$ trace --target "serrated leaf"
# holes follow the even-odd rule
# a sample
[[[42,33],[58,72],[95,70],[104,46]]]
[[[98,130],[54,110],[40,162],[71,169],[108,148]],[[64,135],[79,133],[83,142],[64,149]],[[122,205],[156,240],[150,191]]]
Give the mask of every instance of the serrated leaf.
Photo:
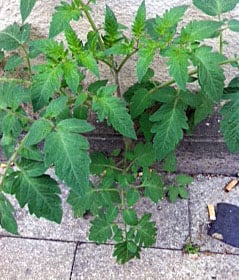
[[[212,16],[216,16],[226,12],[228,12],[234,9],[239,2],[238,0],[226,0],[228,1],[220,0],[209,0],[211,1],[205,0],[193,0],[193,4],[199,9],[208,15]]]
[[[97,152],[90,154],[91,160],[90,169],[91,173],[97,175],[101,175],[103,171],[105,171],[107,168],[114,167],[114,162],[108,158],[102,153],[98,152]]]
[[[235,32],[239,32],[239,20],[231,19],[233,20],[229,20],[228,22],[228,26],[230,30]]]
[[[0,224],[2,227],[4,229],[11,233],[16,234],[18,234],[17,224],[13,215],[14,209],[13,207],[7,199],[3,194],[1,191],[0,196]]]
[[[183,199],[188,199],[189,197],[189,196],[188,192],[186,188],[182,186],[183,187],[179,187],[179,196]]]
[[[22,20],[23,23],[30,14],[36,2],[36,0],[21,0],[20,3],[20,9]]]
[[[25,146],[21,148],[19,152],[19,155],[24,158],[27,159],[35,161],[42,161],[43,159],[43,155],[41,151],[39,150],[37,146],[29,146],[27,147]]]
[[[91,184],[90,183],[83,195],[79,190],[73,189],[71,189],[67,201],[71,206],[74,214],[74,217],[82,217],[87,211],[91,211],[89,212],[94,215],[98,214],[99,209],[102,207],[102,201],[100,201],[100,197],[97,192],[95,192]]]
[[[193,182],[193,178],[190,176],[184,174],[180,174],[178,175],[177,175],[175,179],[177,183],[181,186],[185,186],[191,184]]]
[[[43,108],[44,106],[48,104],[50,98],[53,96],[54,92],[58,91],[60,88],[61,83],[62,69],[60,65],[54,66],[56,67],[49,65],[43,65],[37,68],[38,72],[36,76],[35,74],[33,78],[32,93],[32,99],[34,110],[35,111],[36,111]]]
[[[32,171],[28,169],[29,165],[24,166],[24,164],[20,167],[20,171],[15,172],[6,177],[4,181],[8,190],[10,189],[12,194],[15,194],[17,199],[22,209],[27,203],[30,214],[35,214],[37,218],[43,217],[49,220],[59,223],[61,222],[62,215],[61,200],[59,196],[60,192],[57,182],[47,175],[42,175],[38,177],[31,177]]]
[[[50,133],[53,128],[51,124],[48,120],[42,118],[35,121],[30,128],[28,132],[28,136],[26,138],[25,143],[24,141],[25,146],[29,146],[37,144],[41,142],[42,140],[46,138],[46,136]]]
[[[24,97],[24,94],[23,89],[21,86],[17,85],[14,83],[0,83],[0,109],[5,109],[10,108],[14,111],[18,108],[23,101]]]
[[[114,222],[117,217],[119,212],[118,213],[118,208],[112,205],[108,207],[105,214],[106,221],[111,224]]]
[[[54,163],[55,167],[55,172],[59,179],[64,181],[68,187],[78,190],[80,193],[84,194],[88,186],[89,182],[89,169],[90,159],[87,151],[89,148],[89,144],[86,138],[74,132],[72,132],[62,129],[57,129],[57,132],[51,132],[46,138],[44,147],[45,161],[46,165],[49,166]]]
[[[152,140],[153,134],[151,132],[152,127],[152,123],[149,119],[150,115],[147,113],[143,113],[140,117],[139,124],[140,122],[140,132],[142,132],[144,136],[146,141],[148,142]]]
[[[170,75],[174,78],[177,84],[182,90],[186,90],[186,84],[188,80],[188,76],[189,56],[187,50],[181,47],[175,47],[175,46],[166,51],[165,55],[169,57],[168,63],[169,67],[169,71]]]
[[[155,153],[153,147],[154,146],[150,143],[142,144],[144,143],[139,143],[135,146],[134,151],[134,159],[138,166],[139,165],[141,167],[148,167],[152,165],[155,161],[156,160]]]
[[[55,9],[55,13],[53,14],[51,24],[50,23],[49,37],[51,38],[57,35],[69,27],[71,19],[77,21],[79,18],[81,14],[81,12],[79,8],[78,9],[74,3],[72,3],[70,4],[65,2],[61,2],[61,5],[56,7]]]
[[[134,36],[138,39],[144,30],[146,17],[146,10],[145,1],[142,1],[142,2],[137,11],[137,13],[133,23],[132,29]]]
[[[67,107],[66,105],[68,100],[67,96],[61,96],[57,98],[52,100],[47,107],[45,112],[44,113],[44,117],[47,118],[55,118],[63,112]]]
[[[90,132],[90,131],[94,130],[94,127],[89,123],[85,120],[82,120],[74,118],[69,118],[71,119],[66,119],[61,121],[57,124],[57,128],[60,132],[64,133],[65,132],[82,133]]]
[[[175,172],[177,168],[177,160],[174,152],[170,153],[166,156],[166,157],[163,164],[163,170],[167,172]]]
[[[169,201],[172,203],[175,203],[179,195],[179,187],[175,186],[169,186],[168,189],[167,193]]]
[[[70,89],[73,93],[76,93],[79,85],[80,80],[78,67],[76,63],[72,61],[68,60],[65,62],[64,62],[62,66],[65,80]]]
[[[156,48],[154,44],[148,44],[148,45],[139,49],[138,54],[139,57],[137,63],[136,69],[138,81],[141,82],[147,71],[150,65],[153,60]]]
[[[219,101],[221,97],[223,92],[225,76],[224,75],[223,70],[219,65],[219,63],[226,59],[224,56],[216,52],[212,52],[212,47],[202,46],[195,51],[195,63],[198,67],[198,73],[199,83],[204,93],[213,101]]]
[[[99,120],[102,121],[106,118],[108,123],[112,125],[114,129],[121,133],[122,135],[133,139],[137,139],[135,132],[133,123],[130,116],[127,111],[125,102],[121,99],[117,97],[112,96],[113,92],[116,90],[116,86],[110,86],[106,87],[103,87],[98,90],[97,95],[93,99],[92,109],[97,112]]]
[[[143,113],[145,109],[147,109],[152,103],[151,95],[149,94],[148,90],[144,88],[137,89],[131,100],[130,107],[130,112],[132,119],[134,119]]]
[[[78,57],[83,66],[90,70],[95,76],[99,78],[99,71],[97,62],[94,57],[92,53],[90,51],[86,51],[86,52],[79,54]]]
[[[126,241],[123,242],[115,244],[114,249],[115,247],[114,253],[113,251],[113,256],[116,257],[117,262],[121,263],[119,264],[124,264],[135,257],[139,259],[140,257],[139,252],[140,254],[141,249],[138,247],[136,252],[134,253],[129,250],[128,246],[128,242]]]
[[[127,210],[123,210],[122,216],[124,221],[127,225],[129,225],[133,226],[138,224],[138,220],[136,211],[132,209],[125,209]]]
[[[11,135],[15,138],[17,138],[21,133],[23,129],[22,125],[17,115],[15,115],[11,113],[7,113],[2,120],[2,129],[3,133],[7,135]]]
[[[145,247],[147,248],[153,245],[156,241],[157,229],[155,226],[156,223],[151,221],[150,223],[151,214],[145,214],[140,220],[137,226],[137,230],[135,238],[135,242],[141,247]]]
[[[150,198],[153,202],[157,203],[160,200],[158,199],[162,199],[164,195],[163,187],[164,187],[162,179],[159,175],[154,172],[152,174],[143,181],[142,186],[143,187],[145,188],[144,195]]]
[[[126,198],[126,199],[128,207],[131,207],[138,201],[140,196],[139,197],[139,192],[135,189],[131,188],[127,191]]]
[[[16,23],[13,24],[5,28],[4,30],[0,31],[0,49],[3,49],[7,51],[11,51],[16,49],[21,45],[25,43],[29,38],[30,32],[30,27],[29,25],[25,25],[21,27]]]
[[[193,21],[189,23],[182,29],[181,36],[181,43],[193,42],[197,41],[201,41],[207,38],[213,38],[218,36],[219,35],[220,27],[222,26],[222,22],[206,20],[202,20],[204,21]]]
[[[210,99],[209,99],[207,95],[201,92],[200,92],[196,95],[198,95],[200,102],[196,107],[196,109],[194,115],[194,125],[196,125],[198,124],[212,113],[213,113],[215,105],[213,101]]]
[[[156,153],[156,157],[159,161],[163,159],[168,154],[174,150],[179,142],[183,136],[183,129],[188,129],[187,118],[184,110],[184,106],[178,102],[175,104],[165,104],[160,107],[160,109],[153,114],[150,119],[151,121],[156,122],[152,129],[152,132],[155,133],[154,140],[154,148]]]
[[[91,240],[101,244],[104,243],[112,237],[112,231],[111,224],[104,218],[106,217],[96,217],[92,222],[91,220],[92,227],[91,225],[89,236],[89,240]]]
[[[12,71],[16,69],[22,62],[23,61],[21,57],[18,55],[14,55],[10,57],[4,67],[4,70],[7,71]]]
[[[239,91],[235,86],[234,93],[233,93],[228,94],[224,96],[227,101],[220,111],[221,116],[222,114],[222,119],[220,123],[220,130],[223,135],[223,137],[229,149],[232,153],[239,151]]]

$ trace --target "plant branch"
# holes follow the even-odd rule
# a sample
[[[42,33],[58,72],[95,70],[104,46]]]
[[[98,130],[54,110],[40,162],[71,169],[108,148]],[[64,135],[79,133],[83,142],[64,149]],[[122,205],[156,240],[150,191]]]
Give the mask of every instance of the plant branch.
[[[21,84],[30,86],[32,83],[33,82],[21,79],[14,78],[0,77],[0,81],[5,82],[15,82]]]
[[[25,47],[23,46],[25,45],[21,45],[22,50],[24,51],[26,60],[27,61],[29,76],[31,80],[32,78],[32,73],[31,64],[28,53]]]

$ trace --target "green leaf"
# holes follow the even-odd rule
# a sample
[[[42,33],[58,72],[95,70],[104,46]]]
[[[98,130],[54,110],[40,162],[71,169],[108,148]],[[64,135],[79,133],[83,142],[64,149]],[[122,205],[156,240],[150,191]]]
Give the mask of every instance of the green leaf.
[[[78,68],[77,63],[73,62],[74,61],[66,60],[62,66],[65,80],[71,91],[75,94],[77,91],[79,85],[80,79],[79,72]]]
[[[154,146],[150,143],[142,144],[144,143],[139,143],[135,146],[134,151],[134,159],[139,167],[148,167],[152,165],[155,161],[156,160],[155,153],[153,147]]]
[[[134,139],[137,139],[135,132],[133,123],[130,116],[127,111],[125,102],[121,99],[117,97],[112,96],[116,89],[116,86],[107,86],[99,89],[96,96],[93,99],[92,109],[97,112],[99,120],[102,122],[104,118],[107,118],[107,122],[113,126],[116,131],[120,132],[124,136]]]
[[[228,22],[228,26],[231,31],[235,32],[239,32],[239,20],[231,19],[233,20],[229,20]]]
[[[156,154],[156,158],[160,161],[167,155],[174,150],[179,142],[183,136],[183,129],[188,129],[187,118],[184,110],[184,106],[179,102],[174,103],[176,104],[165,104],[160,107],[160,109],[153,114],[150,119],[151,121],[156,122],[152,128],[152,132],[155,133],[154,140],[154,147]]]
[[[151,95],[149,94],[148,90],[144,88],[137,89],[131,100],[130,107],[130,112],[132,119],[134,119],[143,113],[145,109],[147,109],[152,103]]]
[[[89,148],[89,144],[86,138],[74,132],[68,130],[61,127],[62,123],[60,123],[60,129],[57,125],[57,129],[56,132],[51,132],[47,137],[45,141],[44,149],[45,159],[46,165],[49,166],[53,163],[55,166],[55,172],[59,179],[64,180],[67,186],[74,189],[79,190],[80,193],[84,194],[88,186],[89,182],[89,169],[90,159],[87,151]]]
[[[137,226],[137,230],[135,238],[135,241],[141,248],[142,246],[147,248],[153,245],[156,241],[157,229],[155,226],[156,223],[151,221],[150,223],[151,214],[145,214],[140,220]]]
[[[16,69],[22,62],[23,61],[21,57],[18,55],[14,55],[10,57],[4,67],[4,70],[7,71],[12,71]]]
[[[122,214],[124,222],[128,225],[129,225],[133,226],[138,224],[137,212],[136,214],[135,210],[131,209],[126,209],[128,210],[123,210],[123,213]]]
[[[52,100],[47,107],[45,112],[44,113],[44,117],[47,118],[55,118],[65,111],[67,108],[67,103],[68,99],[67,96],[61,96],[57,98]]]
[[[52,126],[50,122],[47,120],[42,118],[35,121],[30,128],[28,132],[28,136],[26,138],[25,143],[24,141],[25,146],[29,146],[34,145],[39,143],[44,139],[46,138],[48,134],[52,131]]]
[[[114,167],[114,162],[108,158],[102,153],[98,152],[97,152],[90,154],[91,159],[90,170],[91,174],[100,175],[108,168],[112,167],[110,166]]]
[[[147,113],[143,113],[140,117],[139,123],[140,125],[140,132],[142,132],[144,136],[146,141],[148,142],[152,140],[153,134],[151,133],[152,125],[152,124],[149,119],[150,115]]]
[[[27,203],[30,214],[35,214],[37,218],[43,217],[49,220],[59,223],[61,222],[62,214],[61,204],[61,200],[59,196],[60,192],[57,182],[47,175],[42,175],[38,177],[34,177],[39,170],[38,163],[35,163],[31,166],[25,162],[22,162],[20,166],[20,171],[14,172],[12,173],[4,180],[5,188],[11,191],[11,194],[15,194],[17,199],[22,209]]]
[[[129,251],[129,246],[127,241],[126,241],[119,243],[115,244],[115,249],[113,253],[113,256],[116,257],[117,262],[121,263],[119,264],[124,264],[135,257],[139,259],[140,258],[140,254],[139,254],[141,250],[138,246],[137,249],[137,251],[133,253],[130,249]]]
[[[118,213],[118,208],[114,206],[111,206],[107,208],[105,215],[106,221],[111,224],[114,222],[117,217],[119,212]]]
[[[96,217],[92,222],[91,220],[92,227],[91,225],[89,236],[89,240],[91,240],[101,244],[104,243],[112,237],[112,231],[111,224],[106,220],[105,216],[100,216],[102,217]]]
[[[105,32],[104,40],[106,41],[107,45],[109,45],[111,47],[113,43],[117,41],[122,37],[122,33],[120,30],[120,24],[118,24],[116,17],[114,13],[110,8],[108,5],[106,5],[105,16],[104,28]]]
[[[22,20],[23,23],[30,14],[36,2],[36,0],[21,0],[20,3],[20,9]]]
[[[43,160],[43,156],[41,151],[39,150],[37,146],[29,146],[25,147],[25,146],[21,148],[19,152],[19,155],[26,159],[27,159],[35,161],[41,161]]]
[[[86,52],[79,54],[78,57],[83,66],[90,70],[95,76],[99,78],[99,71],[97,62],[94,57],[92,53],[90,51],[86,51]]]
[[[133,33],[137,40],[138,39],[139,39],[144,30],[146,17],[146,10],[145,1],[143,1],[139,7],[135,18],[133,24],[132,29]]]
[[[79,190],[73,189],[71,189],[67,201],[71,206],[74,214],[74,217],[81,217],[88,211],[94,215],[98,214],[99,209],[102,208],[102,203],[101,198],[98,193],[94,190],[91,184],[90,183],[83,195]]]
[[[153,43],[150,44],[150,40],[145,47],[140,47],[138,54],[139,58],[138,59],[136,68],[138,81],[141,82],[147,71],[150,65],[153,60],[156,48],[155,44]]]
[[[139,197],[139,192],[135,189],[131,188],[127,191],[126,198],[126,199],[128,207],[131,207],[138,201],[140,196]]]
[[[24,25],[21,27],[16,23],[13,24],[7,27],[2,31],[0,31],[0,49],[3,49],[7,51],[11,51],[16,49],[21,45],[28,41],[30,33],[30,27],[28,24]]]
[[[61,83],[62,69],[60,65],[54,66],[56,67],[49,65],[39,65],[36,69],[38,73],[33,77],[32,94],[32,99],[34,110],[35,111],[36,111],[43,108],[44,106],[48,104],[50,98],[53,96],[54,92],[55,92],[59,91]]]
[[[187,190],[183,185],[182,187],[178,187],[179,189],[179,196],[183,199],[188,199],[189,198],[189,194]]]
[[[65,132],[82,133],[86,133],[91,131],[94,130],[94,127],[89,123],[85,120],[75,119],[77,118],[70,118],[72,119],[67,119],[60,121],[57,125],[57,129],[62,132],[64,133]]]
[[[205,0],[193,0],[193,4],[199,9],[208,15],[212,16],[216,16],[226,12],[228,12],[234,9],[239,2],[238,0],[226,0],[228,1],[220,0],[209,0],[211,1]]]
[[[150,198],[153,202],[157,203],[158,201],[164,197],[164,193],[163,188],[164,187],[163,182],[161,176],[160,176],[154,172],[152,173],[151,173],[149,177],[145,177],[147,178],[143,181],[142,186],[143,187],[145,188],[144,195]]]
[[[239,151],[239,89],[235,87],[233,92],[224,96],[227,101],[220,111],[221,116],[222,114],[222,119],[220,123],[220,130],[222,133],[225,141],[230,151],[230,152],[234,153]],[[231,90],[232,92],[232,87]]]
[[[181,47],[179,47],[173,46],[173,47],[166,51],[165,55],[170,57],[169,58],[168,63],[169,67],[169,71],[170,75],[174,78],[177,84],[182,90],[186,90],[186,84],[188,80],[188,74],[189,56],[187,50]]]
[[[78,9],[74,3],[74,2],[70,4],[65,2],[61,2],[61,5],[56,7],[55,10],[56,10],[52,17],[52,20],[50,25],[49,36],[51,38],[57,35],[69,27],[71,19],[77,21],[81,15],[81,12],[79,8]]]
[[[181,43],[186,43],[190,42],[192,43],[196,41],[201,41],[207,38],[213,38],[218,36],[219,34],[220,29],[222,25],[222,22],[212,21],[208,20],[205,20],[201,21],[193,21],[189,23],[182,29],[181,36]]]
[[[169,201],[172,203],[175,203],[177,199],[179,196],[179,187],[175,186],[169,186],[168,189],[167,193]]]
[[[180,175],[177,175],[175,179],[177,183],[181,186],[185,186],[191,184],[193,182],[193,178],[189,176],[182,174],[178,174]]]
[[[17,224],[13,215],[14,209],[13,207],[7,199],[3,194],[1,191],[0,196],[0,224],[2,227],[3,228],[9,232],[14,234],[18,234]]]
[[[198,67],[198,73],[199,83],[204,93],[213,101],[219,101],[221,97],[223,92],[224,84],[225,77],[223,73],[223,69],[219,65],[219,63],[226,59],[224,56],[216,52],[212,52],[212,47],[202,46],[195,51],[194,60],[195,63]]]
[[[0,83],[0,101],[1,99],[0,105],[0,109],[5,109],[10,108],[14,111],[18,108],[23,101],[23,89],[21,86],[17,85],[14,83]]]
[[[203,92],[199,92],[197,95],[200,101],[200,102],[196,107],[196,109],[194,115],[194,125],[196,125],[198,124],[208,116],[212,113],[213,113],[215,105],[213,101],[205,94]]]
[[[165,159],[163,165],[163,170],[170,173],[173,172],[175,172],[177,168],[177,160],[174,152],[172,152],[168,154]]]
[[[16,138],[21,134],[23,127],[22,129],[22,125],[18,117],[15,115],[9,112],[4,117],[2,121],[2,130],[4,134],[11,135]]]

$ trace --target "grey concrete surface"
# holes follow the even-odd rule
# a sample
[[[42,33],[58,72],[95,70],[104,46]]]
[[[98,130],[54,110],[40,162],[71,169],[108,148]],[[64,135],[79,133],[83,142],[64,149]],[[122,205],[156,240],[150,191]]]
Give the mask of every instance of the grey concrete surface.
[[[219,202],[228,202],[239,206],[239,186],[228,193],[224,192],[225,185],[230,181],[231,177],[219,176],[206,176],[198,175],[189,187],[190,200],[178,200],[174,205],[166,201],[162,201],[156,204],[150,203],[147,199],[143,199],[138,206],[139,215],[145,212],[152,212],[152,219],[156,221],[158,232],[156,244],[149,249],[142,250],[141,259],[131,261],[123,266],[117,264],[112,256],[113,250],[113,245],[95,245],[87,240],[89,225],[89,220],[75,220],[71,215],[71,211],[68,207],[62,225],[57,225],[41,219],[40,222],[28,215],[26,209],[17,211],[17,218],[19,222],[19,228],[20,236],[14,237],[1,230],[0,235],[0,280],[13,280],[18,279],[25,280],[54,279],[58,280],[99,279],[126,279],[139,280],[143,279],[178,280],[182,279],[187,280],[223,279],[238,280],[239,276],[238,262],[239,258],[239,249],[228,245],[207,235],[208,218],[207,207],[208,202],[215,205]],[[182,248],[190,239],[200,246],[200,253],[196,255],[184,254]],[[65,191],[62,197],[66,197],[67,193]]]

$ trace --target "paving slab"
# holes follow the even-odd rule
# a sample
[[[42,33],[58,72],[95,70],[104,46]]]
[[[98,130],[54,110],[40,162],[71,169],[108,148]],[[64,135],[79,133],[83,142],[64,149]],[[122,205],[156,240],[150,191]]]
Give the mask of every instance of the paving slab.
[[[233,280],[238,280],[239,272],[238,261],[239,263],[239,256],[215,254],[210,255],[200,254],[196,257],[183,254],[181,251],[169,250],[146,249],[142,251],[141,258],[140,260],[133,260],[123,266],[116,263],[114,258],[111,257],[113,250],[113,246],[81,244],[78,248],[73,269],[71,280],[101,280],[105,279],[110,280],[146,280],[195,280],[213,280],[211,279],[222,280],[228,279]]]
[[[208,225],[209,225],[207,205],[212,203],[215,207],[217,203],[224,202],[233,204],[239,207],[239,187],[235,187],[231,192],[225,192],[224,188],[228,182],[233,178],[229,177],[223,177],[219,176],[215,177],[209,176],[203,176],[201,175],[196,177],[195,181],[189,186],[190,197],[189,206],[190,204],[191,227],[191,236],[194,242],[201,246],[201,250],[207,250],[212,252],[229,253],[235,253],[239,254],[239,248],[234,247],[226,244],[207,235]],[[239,274],[238,277],[239,280]]]
[[[165,200],[159,201],[157,204],[153,203],[148,199],[142,198],[136,208],[140,216],[146,213],[152,213],[152,220],[156,222],[157,230],[157,240],[155,246],[161,248],[182,249],[189,235],[189,228],[188,205],[188,200],[179,200],[175,203],[170,203]]]
[[[37,240],[31,240],[16,238],[6,238],[0,238],[0,280],[54,280],[58,279],[63,280],[69,280],[72,266],[74,253],[76,245],[74,243],[52,242]]]

